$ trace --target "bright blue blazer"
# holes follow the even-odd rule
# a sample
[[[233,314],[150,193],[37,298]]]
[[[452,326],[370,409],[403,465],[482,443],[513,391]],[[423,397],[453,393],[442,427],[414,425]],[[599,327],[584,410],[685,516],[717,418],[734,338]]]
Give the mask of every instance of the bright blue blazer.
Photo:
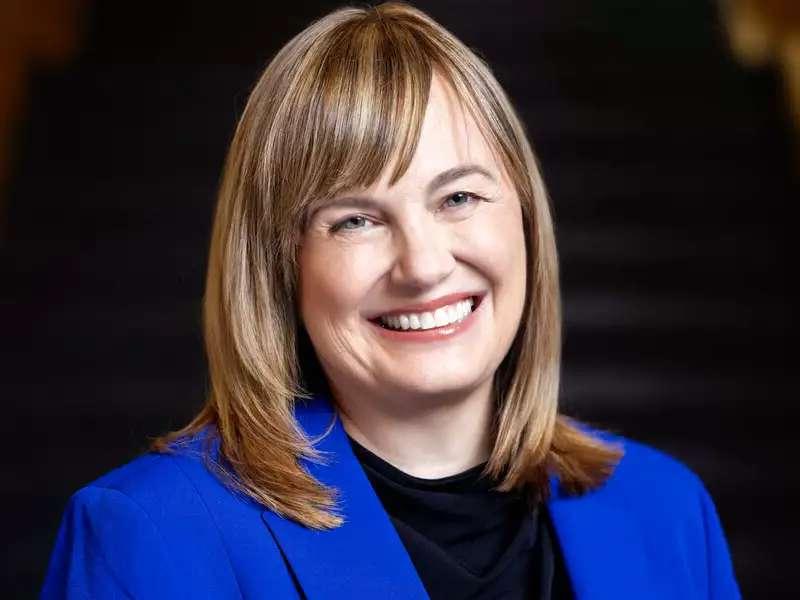
[[[243,496],[231,492],[207,469],[200,455],[202,436],[214,434],[211,427],[175,454],[147,454],[109,473],[76,492],[66,507],[41,594],[42,599],[246,598],[251,599],[425,599],[427,594],[399,537],[347,441],[346,434],[329,400],[321,396],[297,405],[295,416],[309,436],[321,435],[334,420],[333,430],[316,445],[333,459],[325,466],[304,461],[304,466],[321,482],[339,489],[345,523],[335,530],[315,531],[284,518]],[[724,534],[711,499],[698,477],[680,463],[655,450],[623,438],[613,437],[626,451],[614,474],[601,488],[578,497],[562,495],[554,478],[552,496],[547,504],[577,599],[740,599]]]

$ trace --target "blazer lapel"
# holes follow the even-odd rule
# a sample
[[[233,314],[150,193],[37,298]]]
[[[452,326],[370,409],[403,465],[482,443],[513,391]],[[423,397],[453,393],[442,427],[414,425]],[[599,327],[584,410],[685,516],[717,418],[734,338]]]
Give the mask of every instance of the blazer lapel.
[[[552,497],[548,502],[549,512],[559,541],[575,595],[578,600],[617,598],[653,598],[655,591],[648,573],[647,553],[641,534],[621,507],[612,502],[603,488],[578,497],[571,497],[560,492],[557,479],[551,478]]]
[[[305,594],[310,600],[341,598],[394,598],[408,600],[428,598],[423,585],[389,517],[386,513],[351,448],[340,420],[329,400],[320,395],[302,404],[298,402],[295,413],[298,422],[310,437],[316,437],[324,433],[333,422],[332,430],[315,446],[329,457],[329,465],[320,465],[304,460],[303,465],[319,482],[339,490],[340,513],[346,522],[338,528],[325,531],[312,530],[267,510],[263,511],[262,517],[279,545]]]

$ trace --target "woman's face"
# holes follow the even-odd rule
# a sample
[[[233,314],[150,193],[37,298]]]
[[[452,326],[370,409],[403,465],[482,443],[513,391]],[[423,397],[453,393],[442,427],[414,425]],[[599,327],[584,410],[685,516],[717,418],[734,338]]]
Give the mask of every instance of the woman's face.
[[[299,260],[299,294],[301,317],[335,395],[407,403],[458,398],[491,387],[492,376],[510,347],[520,322],[525,296],[526,259],[520,202],[501,164],[496,160],[472,119],[453,100],[451,90],[434,77],[418,146],[407,173],[391,187],[387,186],[388,170],[374,186],[344,193],[313,211],[303,237]]]

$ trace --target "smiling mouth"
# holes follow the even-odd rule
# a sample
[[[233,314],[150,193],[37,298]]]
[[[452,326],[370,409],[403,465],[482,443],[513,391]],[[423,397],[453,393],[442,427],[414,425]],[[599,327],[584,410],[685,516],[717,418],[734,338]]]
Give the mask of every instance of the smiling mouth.
[[[468,297],[430,311],[414,312],[381,316],[369,320],[384,329],[399,332],[426,331],[451,326],[462,321],[478,308],[484,295],[477,295]]]

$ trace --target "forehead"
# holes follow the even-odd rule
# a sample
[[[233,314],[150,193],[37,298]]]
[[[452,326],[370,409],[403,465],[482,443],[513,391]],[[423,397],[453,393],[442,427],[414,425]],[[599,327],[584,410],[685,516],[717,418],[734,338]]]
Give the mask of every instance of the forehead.
[[[426,186],[436,175],[459,165],[477,165],[482,167],[494,176],[498,181],[502,176],[502,168],[476,122],[458,99],[455,91],[434,74],[432,79],[424,117],[421,127],[419,140],[408,169],[392,188],[408,186],[414,188]],[[378,180],[369,190],[388,189],[392,168],[386,168]]]

